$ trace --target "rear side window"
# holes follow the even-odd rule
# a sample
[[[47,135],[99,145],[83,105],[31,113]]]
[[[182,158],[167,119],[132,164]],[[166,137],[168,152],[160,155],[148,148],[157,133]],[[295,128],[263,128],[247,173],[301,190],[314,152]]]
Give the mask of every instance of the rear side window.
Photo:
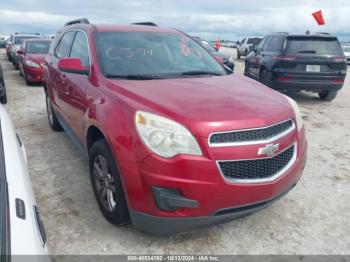
[[[61,40],[57,49],[56,50],[55,56],[58,58],[69,57],[70,50],[71,46],[75,33],[75,31],[71,31],[66,33],[65,33],[61,39]]]
[[[87,38],[83,32],[78,31],[75,38],[73,43],[71,52],[70,57],[75,58],[80,58],[81,61],[83,65],[88,67],[90,63],[89,58],[89,54]]]
[[[273,36],[266,47],[266,51],[268,51],[272,52],[281,50],[284,42],[284,37],[278,36]]]
[[[336,38],[314,37],[291,37],[287,39],[286,49],[286,53],[291,54],[317,54],[338,55],[343,55],[341,47],[337,39]]]
[[[248,38],[247,43],[248,44],[250,44],[257,45],[261,42],[262,38]]]

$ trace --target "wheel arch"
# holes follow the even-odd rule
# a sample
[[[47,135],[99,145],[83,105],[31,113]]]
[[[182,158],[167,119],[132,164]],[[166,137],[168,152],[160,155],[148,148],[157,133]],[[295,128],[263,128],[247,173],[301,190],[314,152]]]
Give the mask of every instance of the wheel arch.
[[[86,147],[88,152],[89,152],[93,144],[97,141],[101,139],[104,139],[108,143],[107,139],[103,132],[95,125],[90,125],[88,129],[87,128],[86,141]]]

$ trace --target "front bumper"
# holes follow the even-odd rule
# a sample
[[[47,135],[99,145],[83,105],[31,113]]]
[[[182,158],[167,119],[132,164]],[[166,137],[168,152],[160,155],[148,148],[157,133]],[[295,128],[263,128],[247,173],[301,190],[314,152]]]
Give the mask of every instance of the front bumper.
[[[25,70],[25,74],[30,82],[37,83],[41,83],[43,78],[43,68],[38,68],[28,67],[26,66],[24,70]]]
[[[181,218],[171,217],[163,217],[150,215],[146,213],[139,212],[133,209],[129,210],[130,216],[134,227],[140,231],[148,234],[159,235],[166,235],[180,232],[184,232],[193,230],[218,224],[228,222],[234,219],[250,215],[273,204],[276,201],[280,199],[290,191],[296,184],[289,188],[280,194],[270,199],[263,201],[244,206],[237,207],[219,210],[212,215],[200,217],[185,217]]]
[[[285,148],[293,143],[297,142],[297,155],[294,164],[281,176],[272,181],[245,184],[228,181],[221,176],[215,160],[220,159],[224,160],[224,156],[233,159],[240,159],[251,158],[253,153],[256,153],[261,145],[218,148],[211,148],[209,152],[204,152],[204,156],[186,156],[182,155],[169,159],[161,158],[152,154],[138,162],[134,162],[118,159],[119,166],[122,176],[132,222],[135,227],[141,231],[153,234],[167,234],[181,231],[185,231],[226,221],[255,212],[267,206],[276,200],[295,185],[301,177],[306,160],[306,153],[307,145],[304,130],[299,133],[294,133],[280,139],[279,141],[281,148]],[[197,201],[198,205],[193,207],[179,208],[173,211],[159,210],[152,191],[153,187],[176,189],[181,196],[187,199]],[[203,146],[208,143],[208,138],[198,138],[199,143]]]

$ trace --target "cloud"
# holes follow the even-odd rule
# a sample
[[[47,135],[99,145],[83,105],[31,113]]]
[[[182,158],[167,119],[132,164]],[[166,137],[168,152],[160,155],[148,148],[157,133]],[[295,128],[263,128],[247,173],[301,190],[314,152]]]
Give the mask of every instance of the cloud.
[[[210,40],[218,37],[236,39],[251,35],[263,35],[277,31],[282,31],[302,33],[308,30],[312,32],[325,31],[344,37],[350,37],[348,26],[350,22],[350,2],[341,0],[335,1],[318,0],[304,1],[300,0],[288,1],[267,0],[263,1],[253,0],[247,1],[207,0],[176,0],[140,0],[118,1],[88,1],[78,0],[73,2],[69,0],[54,1],[38,0],[3,0],[2,7],[0,11],[0,32],[31,30],[38,32],[53,32],[57,30],[68,20],[79,17],[86,17],[96,23],[114,23],[125,24],[137,21],[153,21],[162,26],[178,28],[183,31],[204,37]],[[322,8],[326,21],[326,26],[318,27],[310,13]]]

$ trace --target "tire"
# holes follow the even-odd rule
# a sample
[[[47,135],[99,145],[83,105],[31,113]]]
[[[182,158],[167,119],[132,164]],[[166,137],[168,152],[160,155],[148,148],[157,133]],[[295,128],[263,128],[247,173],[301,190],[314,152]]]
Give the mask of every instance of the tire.
[[[247,62],[245,62],[244,75],[245,76],[249,77],[248,69]]]
[[[57,118],[51,103],[51,100],[47,93],[46,94],[46,105],[48,118],[49,124],[52,130],[58,132],[63,130],[62,127],[59,122]]]
[[[322,90],[324,91],[322,91],[318,93],[320,100],[325,101],[331,101],[336,97],[338,92],[336,91]]]
[[[238,60],[242,57],[241,56],[238,49],[237,50],[237,58]]]
[[[265,85],[268,86],[269,86],[269,83],[267,75],[267,70],[263,69],[263,71],[262,69],[259,75],[259,82],[260,82]]]
[[[3,93],[1,97],[0,98],[0,103],[2,104],[6,104],[7,102],[7,96],[6,89],[3,77],[1,80],[0,78],[0,82],[1,88],[3,91]],[[1,66],[0,68],[1,70]]]
[[[117,165],[112,152],[104,138],[94,143],[89,152],[89,169],[91,182],[96,200],[100,210],[106,220],[115,225],[121,225],[129,223],[130,219],[127,205],[121,180]]]

